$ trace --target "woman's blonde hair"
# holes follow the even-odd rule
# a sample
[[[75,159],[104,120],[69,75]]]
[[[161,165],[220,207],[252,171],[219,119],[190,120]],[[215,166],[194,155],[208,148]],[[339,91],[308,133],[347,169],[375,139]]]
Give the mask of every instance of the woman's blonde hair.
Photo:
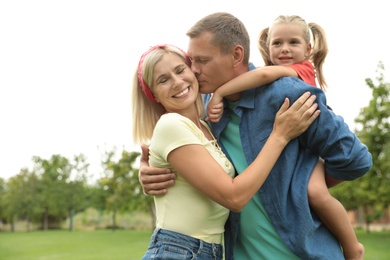
[[[266,66],[273,65],[270,58],[269,49],[270,40],[268,36],[271,34],[273,26],[283,24],[292,24],[300,26],[301,29],[302,27],[303,37],[308,45],[311,43],[311,34],[313,38],[312,41],[312,49],[311,54],[306,59],[312,62],[316,72],[316,77],[319,85],[321,89],[326,90],[327,84],[324,76],[322,67],[328,52],[328,47],[325,32],[322,27],[315,23],[307,23],[304,19],[299,16],[295,15],[287,16],[281,15],[276,18],[271,26],[264,29],[260,32],[258,40],[258,47],[262,57]]]
[[[136,69],[133,79],[131,101],[132,99],[132,128],[133,140],[135,144],[147,143],[151,139],[155,126],[161,115],[166,114],[166,109],[159,103],[155,102],[153,97],[149,99],[146,94],[149,90],[152,95],[153,93],[153,84],[154,68],[157,62],[159,62],[165,54],[171,53],[177,55],[190,67],[191,63],[186,53],[179,48],[172,45],[163,44],[165,45],[158,45],[151,48],[142,55],[141,59]],[[204,117],[205,111],[203,101],[199,92],[196,104],[200,117]],[[149,88],[144,92],[143,87]]]

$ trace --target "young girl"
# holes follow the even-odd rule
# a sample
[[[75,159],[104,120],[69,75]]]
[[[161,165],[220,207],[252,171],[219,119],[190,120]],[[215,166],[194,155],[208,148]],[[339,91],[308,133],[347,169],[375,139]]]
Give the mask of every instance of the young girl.
[[[319,115],[316,104],[312,105],[316,96],[309,97],[309,92],[304,94],[288,110],[289,102],[287,98],[276,115],[274,127],[264,147],[250,166],[238,176],[233,178],[235,171],[232,165],[218,145],[207,124],[203,121],[204,109],[198,82],[190,67],[191,62],[184,52],[172,45],[157,45],[146,51],[141,57],[134,79],[132,96],[133,122],[133,137],[135,144],[150,141],[149,161],[151,166],[171,168],[177,175],[176,184],[163,196],[155,196],[156,214],[156,229],[153,234],[148,250],[142,259],[177,259],[181,258],[200,259],[222,259],[222,235],[229,210],[240,211],[261,187],[282,151],[289,141],[303,132]]]
[[[314,23],[307,23],[301,17],[293,15],[294,16],[279,16],[273,23],[271,27],[264,29],[260,32],[258,46],[266,67],[259,68],[248,72],[228,82],[216,90],[208,105],[208,121],[218,122],[223,111],[223,97],[252,88],[267,84],[275,80],[276,75],[282,73],[286,76],[292,76],[297,77],[309,84],[313,86],[319,85],[321,89],[326,90],[327,85],[323,75],[322,66],[328,51],[324,30],[318,25]],[[332,186],[340,182],[325,174],[322,163],[319,162],[313,171],[308,186],[308,193],[310,205],[328,228],[338,239],[343,249],[343,252],[346,259],[363,259],[364,253],[364,247],[358,241],[346,211],[340,202],[330,195],[328,190],[328,186]],[[311,34],[313,38],[312,44],[310,41]]]

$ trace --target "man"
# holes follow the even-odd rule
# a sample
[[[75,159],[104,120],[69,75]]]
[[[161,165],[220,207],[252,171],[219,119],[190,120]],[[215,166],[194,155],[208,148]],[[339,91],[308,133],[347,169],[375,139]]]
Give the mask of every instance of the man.
[[[214,133],[222,148],[234,165],[239,175],[254,159],[261,149],[272,130],[275,114],[286,96],[293,102],[306,91],[316,94],[321,114],[306,132],[287,146],[263,186],[247,205],[240,214],[231,213],[225,228],[226,259],[288,259],[344,259],[338,241],[311,211],[308,203],[307,184],[311,173],[320,156],[325,160],[326,173],[337,180],[353,180],[365,174],[372,167],[372,158],[365,145],[361,143],[344,122],[342,118],[337,116],[326,107],[326,99],[323,91],[308,85],[302,81],[295,78],[286,77],[278,80],[271,84],[232,95],[227,98],[223,115],[218,123],[210,123]],[[186,34],[190,37],[188,53],[192,60],[192,69],[196,75],[200,85],[200,91],[205,94],[213,93],[218,87],[239,75],[255,68],[249,61],[249,36],[242,22],[232,15],[225,13],[215,13],[205,17],[196,23]],[[153,195],[164,194],[173,182],[172,174],[165,174],[167,170],[147,167],[147,154],[144,149],[140,170],[140,179],[146,193]],[[206,103],[209,95],[205,95]]]

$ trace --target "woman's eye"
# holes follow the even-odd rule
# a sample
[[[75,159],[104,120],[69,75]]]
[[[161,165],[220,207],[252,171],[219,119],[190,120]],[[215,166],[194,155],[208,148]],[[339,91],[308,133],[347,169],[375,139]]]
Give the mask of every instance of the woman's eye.
[[[163,84],[168,81],[166,80],[168,79],[163,78],[165,79],[160,79],[159,82],[159,84]]]

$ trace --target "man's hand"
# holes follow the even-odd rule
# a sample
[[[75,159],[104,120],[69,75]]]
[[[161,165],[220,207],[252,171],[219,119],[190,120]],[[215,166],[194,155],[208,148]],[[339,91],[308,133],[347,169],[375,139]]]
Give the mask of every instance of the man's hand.
[[[141,148],[142,152],[140,162],[139,176],[139,180],[143,188],[144,194],[151,195],[163,195],[167,193],[169,187],[173,185],[175,180],[176,176],[170,169],[166,168],[162,168],[150,167],[148,162],[149,152],[148,146],[142,143]]]

